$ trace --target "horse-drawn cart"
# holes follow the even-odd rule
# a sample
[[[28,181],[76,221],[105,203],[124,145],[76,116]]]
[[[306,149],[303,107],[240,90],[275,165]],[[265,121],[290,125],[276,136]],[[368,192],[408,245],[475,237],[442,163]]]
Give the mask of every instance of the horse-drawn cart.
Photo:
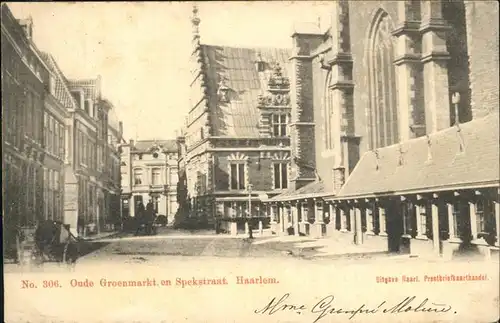
[[[20,265],[41,265],[46,262],[55,262],[71,264],[75,263],[79,254],[79,239],[70,232],[69,226],[57,221],[48,220],[40,222],[36,227],[10,227],[8,233],[11,241],[8,253],[13,260]]]
[[[75,263],[79,254],[79,244],[80,240],[71,233],[69,226],[61,222],[48,220],[41,223],[37,227],[35,233],[35,249],[34,247],[35,258],[41,263],[49,261],[71,264]]]

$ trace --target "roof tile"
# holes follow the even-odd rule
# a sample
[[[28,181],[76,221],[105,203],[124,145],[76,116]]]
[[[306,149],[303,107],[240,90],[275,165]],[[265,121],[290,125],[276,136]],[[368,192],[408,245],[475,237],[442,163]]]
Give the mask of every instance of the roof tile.
[[[145,152],[147,151],[154,146],[157,145],[162,148],[168,151],[169,152],[177,152],[177,147],[176,140],[139,140],[134,143],[134,147],[133,151],[136,152]]]
[[[262,92],[261,83],[255,65],[258,53],[260,52],[262,59],[271,66],[277,62],[283,67],[283,76],[291,76],[288,59],[292,52],[287,49],[257,48],[240,48],[202,45],[202,53],[205,63],[205,73],[210,95],[216,98],[218,83],[222,77],[226,77],[226,85],[230,88],[232,93],[230,102],[222,104],[212,108],[212,113],[216,116],[212,120],[215,136],[240,137],[259,137],[259,131],[257,126],[259,122],[259,112],[257,108],[258,96]],[[213,111],[219,109],[221,111]]]
[[[358,197],[429,190],[457,189],[461,187],[479,187],[488,183],[498,184],[499,178],[499,116],[497,112],[485,117],[462,124],[458,127],[452,127],[430,135],[429,140],[425,137],[410,140],[401,144],[394,145],[365,153],[335,198]],[[464,151],[460,151],[462,141]]]

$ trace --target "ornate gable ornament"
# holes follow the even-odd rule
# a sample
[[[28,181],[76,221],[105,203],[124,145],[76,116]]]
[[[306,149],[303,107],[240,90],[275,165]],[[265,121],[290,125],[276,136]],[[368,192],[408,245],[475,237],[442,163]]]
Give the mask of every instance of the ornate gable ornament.
[[[149,153],[151,153],[155,159],[156,158],[157,158],[160,153],[162,152],[163,147],[164,146],[155,142],[149,149]]]
[[[290,103],[290,98],[289,94],[290,88],[290,82],[289,78],[284,76],[282,72],[282,68],[279,63],[276,63],[273,68],[272,72],[269,78],[268,83],[267,90],[268,94],[264,95],[260,95],[258,98],[258,104],[260,108],[269,107],[271,108],[276,107],[288,107]]]
[[[227,157],[229,161],[238,162],[244,162],[248,161],[248,156],[242,153],[238,152],[234,153],[233,153]]]
[[[230,102],[229,101],[229,93],[230,89],[226,84],[226,79],[224,78],[222,78],[218,85],[218,89],[217,93],[219,98],[219,102],[226,103]]]

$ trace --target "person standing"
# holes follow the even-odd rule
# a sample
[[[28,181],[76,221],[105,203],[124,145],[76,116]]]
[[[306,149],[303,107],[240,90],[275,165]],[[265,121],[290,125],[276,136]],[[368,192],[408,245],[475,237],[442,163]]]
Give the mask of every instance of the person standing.
[[[138,203],[136,209],[136,226],[137,226],[136,230],[135,235],[138,235],[142,225],[144,222],[145,212],[145,208],[143,203],[142,201]]]
[[[155,216],[155,211],[154,207],[153,202],[154,201],[150,200],[147,205],[146,208],[146,217],[145,221],[146,227],[146,234],[151,234],[152,230],[152,228]]]

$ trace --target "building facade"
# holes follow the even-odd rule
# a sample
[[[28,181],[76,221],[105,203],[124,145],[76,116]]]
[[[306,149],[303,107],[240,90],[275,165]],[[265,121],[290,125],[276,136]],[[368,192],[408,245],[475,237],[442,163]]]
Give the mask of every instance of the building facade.
[[[180,206],[184,213],[180,222],[194,218],[198,225],[212,225],[217,222],[219,229],[234,232],[245,229],[245,220],[262,218],[265,214],[261,200],[269,195],[273,196],[290,187],[290,117],[292,96],[290,92],[290,67],[288,63],[289,51],[285,49],[269,48],[241,48],[207,45],[200,43],[199,20],[196,7],[193,12],[193,53],[191,57],[191,68],[192,76],[190,106],[182,136],[178,138],[180,174],[179,192]]]
[[[15,19],[7,5],[2,4],[2,136],[2,189],[5,241],[10,257],[16,258],[23,240],[30,240],[37,224],[41,221],[49,219],[60,221],[70,225],[70,230],[86,234],[93,231],[83,227],[87,224],[94,224],[93,233],[105,228],[106,215],[112,213],[110,204],[102,192],[110,192],[115,195],[116,205],[119,213],[119,164],[116,160],[119,156],[116,148],[110,149],[108,142],[108,113],[113,107],[100,96],[99,80],[68,81],[51,55],[38,50],[33,40],[33,22],[31,18],[20,20]],[[121,138],[122,126],[111,126],[115,136]],[[114,175],[105,162],[114,160]],[[95,184],[92,190],[85,180]],[[79,223],[83,230],[77,230]]]
[[[297,145],[299,149],[292,149],[292,160],[312,160],[319,178],[302,181],[300,186],[268,201],[276,234],[291,226],[297,234],[309,234],[317,236],[340,234],[357,243],[380,243],[390,250],[449,255],[457,250],[472,247],[487,255],[498,250],[498,145],[494,133],[498,134],[498,4],[485,1],[344,1],[333,2],[331,25],[327,31],[314,33],[297,30],[292,37],[294,53],[291,60],[295,66],[297,104],[292,104],[292,123],[308,121],[312,128],[306,138],[300,134],[308,131],[305,127],[292,134],[292,146]],[[315,147],[315,151],[301,149],[302,145]],[[291,166],[300,170],[300,164]]]
[[[36,223],[44,217],[43,211],[46,205],[44,200],[46,185],[44,181],[44,169],[47,152],[44,145],[44,105],[46,93],[46,82],[50,76],[50,71],[40,56],[40,53],[32,41],[33,31],[33,26],[31,18],[24,20],[17,20],[12,14],[9,8],[3,3],[1,12],[2,62],[1,68],[2,78],[2,177],[3,217],[5,232],[5,240],[6,251],[15,251],[20,237],[32,234]],[[55,158],[53,167],[56,171],[61,166],[58,154]]]
[[[137,141],[131,140],[121,146],[121,186],[122,190],[121,194],[123,215],[126,217],[134,217],[137,212],[137,206],[142,203],[145,207],[149,201],[153,202],[154,208],[158,216],[166,216],[169,223],[173,221],[178,208],[177,197],[178,169],[178,158],[176,140],[141,140]]]

